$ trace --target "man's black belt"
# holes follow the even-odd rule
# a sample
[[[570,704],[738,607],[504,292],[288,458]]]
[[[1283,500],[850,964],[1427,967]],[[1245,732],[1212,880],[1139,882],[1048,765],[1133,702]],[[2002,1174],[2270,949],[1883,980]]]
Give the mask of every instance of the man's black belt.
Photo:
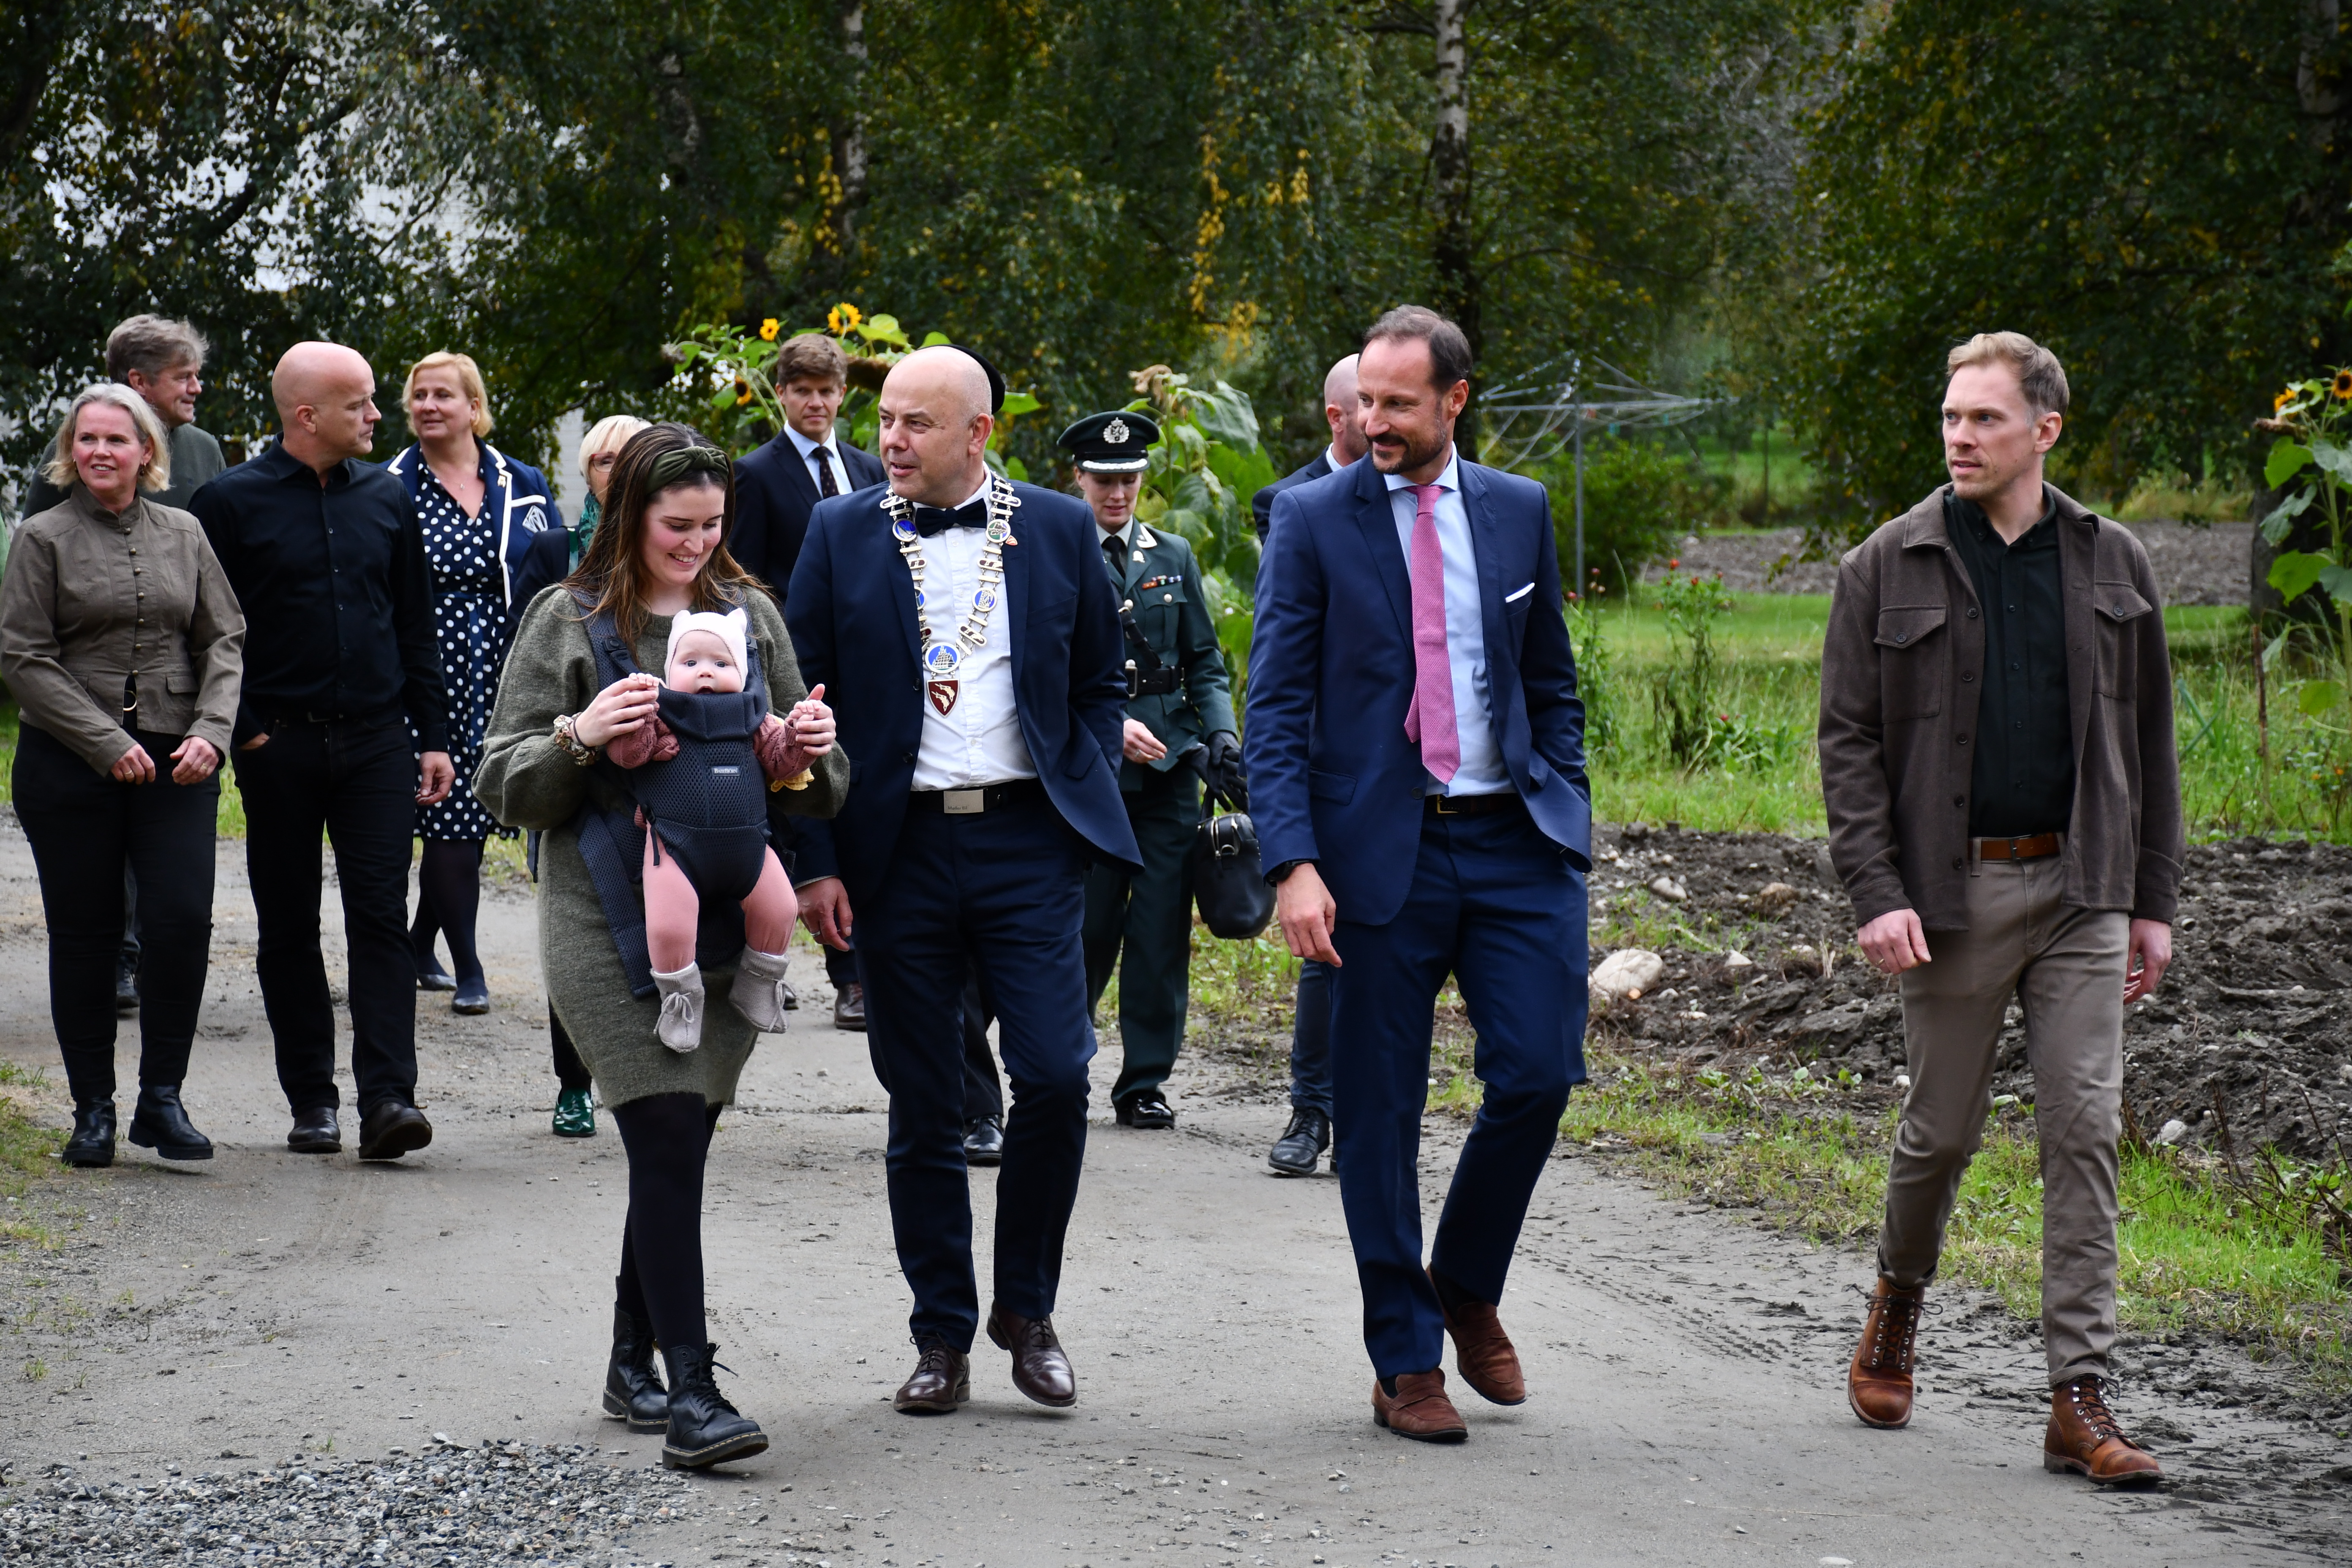
[[[267,703],[254,703],[255,707],[269,723],[312,727],[320,727],[347,722],[372,724],[394,721],[404,717],[404,710],[396,704],[364,713],[332,712],[274,707]]]
[[[1043,802],[1048,799],[1044,784],[1036,779],[1027,779],[959,789],[911,792],[909,808],[946,815],[975,815],[1013,805]]]
[[[1490,794],[1453,797],[1440,795],[1425,795],[1425,815],[1440,816],[1476,816],[1526,811],[1524,801],[1517,793],[1507,791]]]

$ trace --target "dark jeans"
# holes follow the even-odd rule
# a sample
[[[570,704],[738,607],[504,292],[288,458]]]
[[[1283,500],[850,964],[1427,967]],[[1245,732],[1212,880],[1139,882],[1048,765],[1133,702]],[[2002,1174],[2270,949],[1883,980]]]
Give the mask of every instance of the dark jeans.
[[[854,940],[850,951],[840,951],[828,946],[824,948],[824,963],[829,981],[838,991],[859,982]]]
[[[258,921],[257,974],[275,1042],[278,1078],[293,1111],[339,1105],[334,1076],[335,1023],[320,943],[321,833],[333,846],[345,920],[354,1079],[362,1115],[387,1100],[415,1102],[415,972],[407,929],[407,883],[419,770],[404,721],[393,713],[379,720],[276,725],[266,746],[235,753],[247,818],[248,873]]]
[[[140,924],[144,939],[139,961],[141,1085],[177,1086],[184,1081],[205,988],[211,922],[218,777],[185,787],[171,782],[169,755],[184,737],[134,732],[159,769],[157,783],[132,786],[98,773],[57,739],[28,723],[22,727],[13,773],[14,803],[36,858],[47,927],[51,1012],[70,1089],[77,1101],[110,1099],[115,1091],[115,983],[124,934],[125,867],[137,872]]]
[[[1330,967],[1315,960],[1304,960],[1301,964],[1296,993],[1293,1037],[1290,1058],[1291,1084],[1290,1101],[1295,1110],[1314,1110],[1329,1118],[1333,1105],[1330,1047]]]

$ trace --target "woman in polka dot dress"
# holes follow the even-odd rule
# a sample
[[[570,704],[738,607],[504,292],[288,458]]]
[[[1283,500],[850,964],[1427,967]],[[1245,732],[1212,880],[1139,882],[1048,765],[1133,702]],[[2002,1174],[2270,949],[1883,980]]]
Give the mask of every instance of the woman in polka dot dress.
[[[418,832],[424,841],[418,906],[410,931],[420,988],[454,991],[453,1010],[465,1015],[488,1012],[488,991],[475,941],[480,863],[488,836],[514,837],[514,830],[500,827],[475,798],[471,787],[508,645],[532,595],[562,578],[569,567],[569,540],[544,475],[483,441],[492,426],[482,375],[468,355],[438,352],[421,360],[409,371],[404,400],[415,442],[387,467],[408,489],[420,520],[432,578],[436,635],[449,698],[451,754],[460,784],[443,803],[418,808]],[[453,973],[441,968],[435,952],[436,936],[446,940]]]

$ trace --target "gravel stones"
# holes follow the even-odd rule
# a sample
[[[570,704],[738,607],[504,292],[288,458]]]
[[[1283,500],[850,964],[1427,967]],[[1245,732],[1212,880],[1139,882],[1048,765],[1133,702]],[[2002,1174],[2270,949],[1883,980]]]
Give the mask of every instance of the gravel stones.
[[[657,1468],[625,1468],[599,1458],[593,1446],[494,1446],[486,1439],[478,1448],[439,1445],[420,1455],[353,1461],[306,1456],[278,1465],[107,1479],[56,1464],[28,1484],[0,1492],[0,1561],[91,1568],[169,1559],[188,1565],[312,1564],[567,1565],[611,1559],[615,1542],[636,1525],[678,1518],[693,1507],[691,1482]]]

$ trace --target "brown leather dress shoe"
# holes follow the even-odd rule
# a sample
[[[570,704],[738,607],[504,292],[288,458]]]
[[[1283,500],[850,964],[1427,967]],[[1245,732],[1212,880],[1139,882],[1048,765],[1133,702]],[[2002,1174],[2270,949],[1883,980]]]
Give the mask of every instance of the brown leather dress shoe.
[[[2080,1473],[2101,1486],[2153,1484],[2162,1477],[2158,1459],[2126,1436],[2104,1401],[2100,1378],[2084,1375],[2053,1390],[2051,1416],[2046,1429],[2043,1458],[2045,1471]]]
[[[1454,1342],[1458,1375],[1487,1401],[1503,1405],[1523,1405],[1528,1396],[1522,1368],[1512,1343],[1500,1324],[1497,1307],[1470,1299],[1453,1308],[1444,1308],[1440,1291],[1445,1330]]]
[[[1859,1345],[1850,1365],[1848,1384],[1849,1405],[1865,1426],[1891,1429],[1906,1426],[1912,1412],[1914,1390],[1913,1366],[1918,1318],[1924,1302],[1924,1284],[1905,1289],[1882,1275],[1873,1297]]]
[[[988,1337],[997,1345],[1013,1352],[1012,1374],[1016,1389],[1036,1403],[1056,1408],[1072,1406],[1077,1400],[1074,1372],[1052,1326],[1050,1316],[1026,1320],[992,1305],[987,1326]]]
[[[893,1405],[899,1413],[933,1415],[951,1413],[970,1399],[969,1356],[937,1340],[922,1343],[916,1370],[896,1393]]]
[[[1442,1368],[1426,1372],[1397,1375],[1395,1395],[1389,1394],[1376,1377],[1371,1400],[1376,1425],[1406,1438],[1432,1443],[1459,1443],[1466,1441],[1467,1426],[1446,1394]]]
[[[838,989],[834,1012],[834,1023],[836,1029],[852,1032],[864,1032],[866,1027],[866,1007],[862,984],[853,982]]]

